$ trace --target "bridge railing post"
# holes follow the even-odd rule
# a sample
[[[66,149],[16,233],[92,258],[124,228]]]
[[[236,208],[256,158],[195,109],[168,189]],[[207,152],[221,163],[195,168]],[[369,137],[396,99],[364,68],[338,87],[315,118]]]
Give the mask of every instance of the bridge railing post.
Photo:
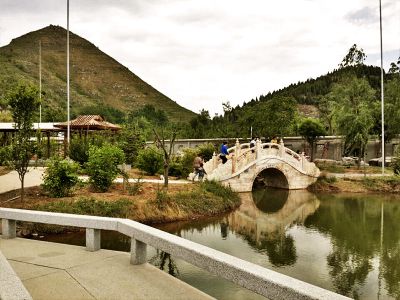
[[[132,237],[131,240],[131,249],[130,253],[131,253],[130,263],[134,265],[137,265],[146,263],[147,259],[147,244],[140,241]]]
[[[232,174],[236,171],[236,167],[238,160],[238,158],[240,154],[240,144],[238,139],[236,139],[235,149],[234,151],[234,155],[232,161]]]
[[[215,151],[213,153],[212,161],[213,159],[212,166],[212,170],[215,170],[218,166],[218,157]]]
[[[6,219],[2,219],[2,237],[5,239],[12,239],[16,237],[16,221],[14,220]]]
[[[93,252],[101,249],[101,231],[98,229],[86,228],[86,250]]]
[[[261,142],[258,138],[256,141],[256,160],[260,158],[261,156]]]
[[[284,144],[283,139],[280,139],[279,150],[279,155],[280,157],[284,157],[285,152],[285,148]]]

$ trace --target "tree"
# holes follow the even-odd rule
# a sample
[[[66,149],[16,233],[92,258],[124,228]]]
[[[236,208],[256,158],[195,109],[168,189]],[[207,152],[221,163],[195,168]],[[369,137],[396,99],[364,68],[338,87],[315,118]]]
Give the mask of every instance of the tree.
[[[389,141],[390,140],[395,137],[395,135],[400,133],[400,74],[394,74],[393,78],[386,83],[385,88],[385,140]]]
[[[313,161],[314,157],[315,142],[320,138],[318,137],[325,135],[326,131],[324,127],[319,120],[311,118],[307,118],[302,120],[300,124],[298,129],[300,134],[309,144],[311,148],[311,161]]]
[[[400,72],[400,56],[397,61],[397,63],[393,62],[390,64],[390,68],[388,72],[390,74],[395,74]]]
[[[359,163],[364,155],[370,131],[373,128],[374,124],[373,112],[377,102],[375,98],[375,90],[371,88],[366,79],[360,79],[352,76],[351,78],[341,83],[334,85],[329,96],[335,103],[334,112],[334,120],[339,133],[343,135],[345,139],[344,148],[345,155],[356,155],[359,159]]]
[[[38,110],[39,106],[38,92],[36,88],[32,86],[19,84],[15,90],[11,91],[8,97],[8,102],[11,109],[13,119],[16,133],[12,141],[10,163],[17,172],[21,183],[21,201],[24,201],[24,179],[28,169],[29,161],[34,154],[36,149],[35,142],[30,139],[34,135],[33,128],[33,121]]]
[[[157,134],[159,133],[154,129],[153,129],[156,139],[158,145],[161,149],[163,151],[164,173],[164,187],[168,189],[168,180],[169,166],[171,161],[171,157],[174,143],[176,136],[176,130],[172,128],[171,137],[169,141],[169,148],[167,145],[165,141],[165,132],[162,128],[161,130],[161,134]]]
[[[355,66],[362,65],[364,62],[366,58],[366,54],[364,52],[362,48],[358,49],[356,44],[352,44],[354,45],[349,49],[349,51],[342,61],[339,65],[340,68],[342,68],[350,66]]]

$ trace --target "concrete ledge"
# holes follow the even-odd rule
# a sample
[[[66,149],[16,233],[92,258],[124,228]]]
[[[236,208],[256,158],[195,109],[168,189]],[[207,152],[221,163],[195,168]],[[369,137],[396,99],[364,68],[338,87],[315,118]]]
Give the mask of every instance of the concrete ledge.
[[[32,298],[21,281],[12,268],[9,264],[7,260],[0,251],[0,300],[13,300],[32,299]]]
[[[194,265],[207,270],[212,273],[220,276],[266,297],[270,299],[349,299],[349,298],[279,273],[216,250],[142,224],[131,220],[120,220],[118,223],[118,231],[166,252],[182,259]]]
[[[133,261],[139,264],[145,262],[145,248],[147,244],[180,258],[192,264],[231,281],[237,284],[271,299],[349,299],[349,298],[262,267],[216,250],[131,220],[125,219],[110,218],[54,213],[34,211],[0,208],[0,218],[60,225],[73,226],[96,229],[114,230],[124,234],[134,239],[136,244],[131,251],[135,258],[131,257]]]
[[[21,221],[40,223],[57,225],[66,226],[73,226],[83,228],[88,228],[106,230],[117,230],[117,219],[113,218],[100,217],[94,216],[82,215],[68,214],[37,211],[30,210],[16,209],[1,208],[0,213],[0,218],[5,219]]]

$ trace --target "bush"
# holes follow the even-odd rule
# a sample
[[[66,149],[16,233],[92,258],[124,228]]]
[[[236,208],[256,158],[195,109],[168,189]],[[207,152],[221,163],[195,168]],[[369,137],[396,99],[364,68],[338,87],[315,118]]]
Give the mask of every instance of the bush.
[[[214,145],[210,143],[205,144],[199,145],[196,149],[197,155],[202,156],[204,161],[208,161],[208,160],[212,159],[213,155],[216,150]]]
[[[82,166],[88,161],[89,153],[89,143],[86,138],[83,138],[75,137],[71,139],[69,152],[69,157],[80,164]]]
[[[193,173],[193,164],[194,158],[198,155],[197,150],[198,149],[189,148],[185,148],[187,149],[183,149],[183,155],[180,159],[181,166],[182,172],[182,176],[186,178],[192,171]]]
[[[391,165],[393,169],[394,174],[399,175],[400,175],[400,148],[398,148],[395,153],[395,158],[394,156]]]
[[[79,214],[100,216],[109,217],[118,217],[123,218],[127,216],[130,209],[136,207],[133,203],[127,199],[122,198],[115,201],[108,201],[100,200],[90,197],[82,197],[75,201],[62,201],[52,202],[35,206],[34,209],[38,210],[54,212],[65,213]]]
[[[163,164],[163,155],[161,151],[157,148],[153,146],[145,148],[140,151],[139,151],[136,164],[138,168],[142,170],[151,175],[155,174],[162,168]]]
[[[7,164],[10,159],[10,148],[7,146],[3,146],[5,147],[0,147],[0,165],[5,166],[3,165],[7,165]]]
[[[56,197],[64,197],[70,195],[72,189],[79,181],[77,171],[78,173],[79,166],[77,163],[67,160],[62,160],[57,157],[52,158],[48,164],[44,177],[44,182],[42,185],[45,190],[49,192],[51,196]]]
[[[123,151],[119,148],[115,146],[108,144],[104,144],[102,147],[90,146],[89,151],[89,158],[86,164],[86,169],[89,176],[89,182],[97,191],[104,192],[108,190],[114,180],[120,172],[117,165],[124,163],[125,157]]]

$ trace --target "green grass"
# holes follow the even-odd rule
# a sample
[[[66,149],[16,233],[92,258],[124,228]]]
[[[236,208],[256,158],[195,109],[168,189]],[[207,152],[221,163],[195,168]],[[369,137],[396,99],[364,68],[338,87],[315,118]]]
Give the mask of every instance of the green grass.
[[[77,200],[73,201],[64,201],[62,200],[35,206],[33,209],[36,210],[64,213],[87,215],[99,216],[106,217],[119,217],[123,218],[129,215],[129,210],[136,206],[132,202],[127,199],[122,198],[118,200],[114,201],[108,201],[100,200],[89,197],[81,197]]]

